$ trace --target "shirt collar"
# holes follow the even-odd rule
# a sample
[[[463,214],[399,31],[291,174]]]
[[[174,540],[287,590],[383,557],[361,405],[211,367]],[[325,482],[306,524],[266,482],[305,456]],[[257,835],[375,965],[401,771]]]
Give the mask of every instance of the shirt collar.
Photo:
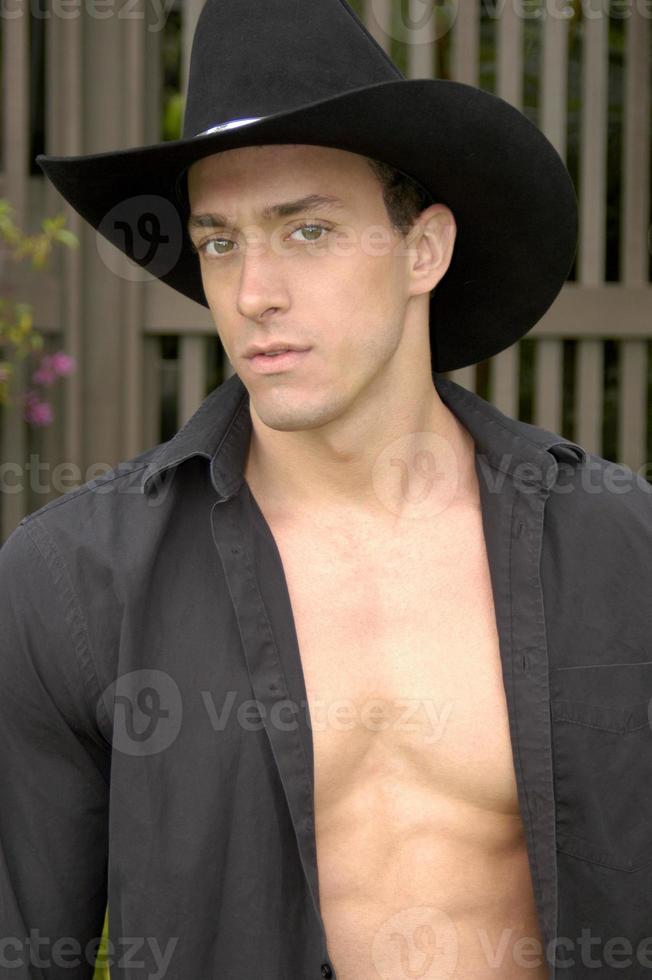
[[[220,499],[226,500],[237,492],[242,482],[252,427],[249,405],[249,394],[238,374],[233,374],[210,393],[195,413],[170,440],[158,446],[143,473],[141,489],[146,495],[155,487],[164,472],[195,456],[203,456],[209,460],[211,479]],[[551,431],[511,418],[480,396],[451,380],[433,373],[433,381],[440,397],[471,435],[476,445],[476,452],[490,465],[527,483],[551,487],[556,477],[558,459],[574,463],[583,462],[587,454],[581,446]]]

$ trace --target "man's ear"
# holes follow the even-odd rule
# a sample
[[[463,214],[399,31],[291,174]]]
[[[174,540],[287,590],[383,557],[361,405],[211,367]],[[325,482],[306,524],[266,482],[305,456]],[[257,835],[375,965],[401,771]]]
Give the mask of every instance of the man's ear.
[[[448,269],[452,258],[457,229],[454,217],[449,208],[443,204],[433,204],[420,213],[408,235],[408,250],[411,280],[410,295],[417,295],[429,292],[440,282]]]

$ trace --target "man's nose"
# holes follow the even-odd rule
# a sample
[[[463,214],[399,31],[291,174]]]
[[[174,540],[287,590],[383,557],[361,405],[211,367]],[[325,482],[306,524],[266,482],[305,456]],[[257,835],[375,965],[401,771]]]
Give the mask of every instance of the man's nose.
[[[257,240],[250,249],[245,250],[242,260],[237,300],[238,311],[241,315],[250,319],[258,319],[270,308],[277,310],[286,308],[289,302],[288,288],[283,266],[283,256],[279,248],[269,241],[262,243]]]

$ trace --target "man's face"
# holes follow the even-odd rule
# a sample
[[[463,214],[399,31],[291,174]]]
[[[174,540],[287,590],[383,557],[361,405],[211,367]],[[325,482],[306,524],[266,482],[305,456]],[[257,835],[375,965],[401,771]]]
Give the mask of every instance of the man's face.
[[[409,284],[407,249],[399,233],[392,228],[383,200],[382,187],[364,157],[343,150],[305,145],[244,147],[201,159],[190,168],[188,186],[192,215],[219,215],[216,226],[204,219],[189,230],[194,244],[198,247],[204,289],[223,347],[251,397],[251,401],[260,418],[272,428],[294,430],[321,425],[345,411],[365,389],[381,377],[402,339]],[[278,340],[307,349],[290,363],[273,366],[274,358],[250,360],[246,353],[251,344],[266,346]],[[300,200],[311,195],[335,198],[337,203],[305,206],[293,214],[262,213],[267,206]]]

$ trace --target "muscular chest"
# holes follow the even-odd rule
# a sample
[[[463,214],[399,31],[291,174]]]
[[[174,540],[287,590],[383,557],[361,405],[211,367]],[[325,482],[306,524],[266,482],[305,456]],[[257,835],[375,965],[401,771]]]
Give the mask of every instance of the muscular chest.
[[[296,627],[311,722],[315,761],[315,802],[318,815],[343,799],[354,800],[357,787],[377,787],[401,786],[395,817],[409,820],[405,800],[423,792],[505,814],[518,813],[512,752],[492,592],[479,512],[466,515],[454,528],[423,527],[380,541],[340,528],[327,534],[277,528],[274,533],[284,566]],[[377,803],[392,807],[391,798]]]

